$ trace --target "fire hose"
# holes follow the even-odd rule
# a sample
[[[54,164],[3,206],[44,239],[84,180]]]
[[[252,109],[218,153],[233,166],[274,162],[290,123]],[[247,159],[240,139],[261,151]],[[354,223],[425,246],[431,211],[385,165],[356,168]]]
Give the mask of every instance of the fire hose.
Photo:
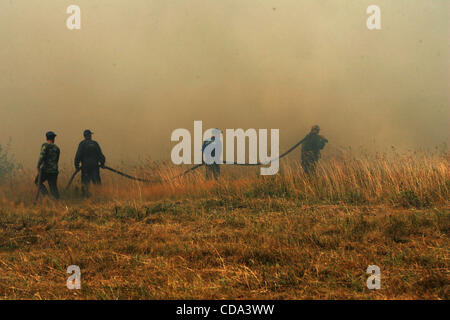
[[[111,171],[117,174],[125,177],[129,179],[138,181],[143,182],[149,182],[147,183],[156,182],[151,180],[136,177],[129,175],[120,171],[107,166],[102,166],[101,168]],[[72,175],[65,189],[66,190],[69,188],[73,181],[73,180],[77,174],[81,169],[82,168],[77,168],[73,174]]]

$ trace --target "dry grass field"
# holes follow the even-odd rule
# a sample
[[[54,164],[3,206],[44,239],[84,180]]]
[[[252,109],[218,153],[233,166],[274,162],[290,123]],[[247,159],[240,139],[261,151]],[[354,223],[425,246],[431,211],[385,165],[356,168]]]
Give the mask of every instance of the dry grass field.
[[[449,201],[450,175],[448,154],[396,154],[394,150],[390,155],[382,154],[352,156],[340,154],[322,159],[316,176],[305,176],[298,162],[291,160],[282,161],[279,174],[275,176],[260,176],[258,169],[223,166],[221,179],[218,183],[204,180],[204,167],[180,179],[169,180],[184,169],[163,163],[150,163],[132,168],[118,168],[135,175],[142,175],[160,181],[153,184],[138,183],[103,171],[103,186],[93,189],[90,199],[80,197],[79,176],[71,189],[63,193],[60,201],[45,198],[33,205],[35,187],[31,184],[33,173],[20,171],[0,188],[0,298],[5,299],[449,299],[449,244],[450,218]],[[366,286],[368,265],[378,265],[381,270],[381,290],[369,290]],[[81,269],[81,290],[67,290],[68,265],[78,265]],[[59,183],[62,190],[71,172],[67,169],[62,171]]]

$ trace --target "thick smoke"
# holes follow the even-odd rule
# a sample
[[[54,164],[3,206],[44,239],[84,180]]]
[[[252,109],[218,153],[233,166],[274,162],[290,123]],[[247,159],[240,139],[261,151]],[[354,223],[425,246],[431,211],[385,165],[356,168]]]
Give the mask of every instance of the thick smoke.
[[[46,130],[58,132],[57,143],[62,149],[62,162],[71,162],[84,128],[92,129],[110,161],[135,160],[149,156],[155,159],[170,159],[170,134],[176,127],[192,129],[194,120],[203,120],[204,127],[231,128],[280,128],[280,152],[301,139],[314,123],[321,125],[323,134],[336,146],[366,146],[371,149],[393,146],[411,148],[434,146],[448,141],[449,43],[448,0],[347,1],[325,0],[283,0],[219,1],[205,0],[151,1],[95,0],[53,1],[5,0],[0,3],[0,119],[0,143],[4,144],[10,136],[16,158],[28,166],[35,163]],[[382,30],[370,31],[366,28],[366,8],[376,2],[381,8]],[[66,7],[75,3],[81,7],[82,30],[69,31],[66,27]]]

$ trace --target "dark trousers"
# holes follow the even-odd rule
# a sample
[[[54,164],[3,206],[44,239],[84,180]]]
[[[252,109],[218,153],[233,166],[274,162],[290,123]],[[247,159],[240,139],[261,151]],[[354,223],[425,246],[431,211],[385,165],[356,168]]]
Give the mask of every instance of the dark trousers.
[[[57,181],[58,173],[53,173],[41,172],[40,182],[39,186],[40,190],[40,193],[44,195],[48,195],[48,191],[44,184],[42,184],[46,181],[47,181],[49,186],[50,192],[53,197],[57,199],[59,199],[59,193],[57,185]],[[39,181],[39,175],[37,175],[35,179],[35,184],[38,185]]]
[[[318,160],[318,156],[312,151],[304,151],[302,152],[301,163],[303,168],[306,174],[311,174],[315,172],[316,167],[316,163]]]
[[[206,166],[206,179],[210,180],[212,176],[215,180],[219,180],[218,179],[220,175],[220,167],[218,164],[214,163],[209,165],[207,163]]]
[[[89,191],[88,189],[91,182],[96,185],[100,185],[101,184],[100,171],[99,167],[93,167],[89,168],[82,168],[81,174],[82,190],[84,194],[88,195]]]

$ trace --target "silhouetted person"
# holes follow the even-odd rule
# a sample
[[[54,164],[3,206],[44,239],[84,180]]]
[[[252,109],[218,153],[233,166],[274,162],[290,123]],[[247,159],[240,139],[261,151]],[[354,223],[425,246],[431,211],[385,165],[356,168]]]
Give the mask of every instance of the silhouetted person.
[[[314,125],[312,128],[310,133],[303,138],[302,149],[302,154],[301,156],[302,166],[306,174],[314,173],[316,168],[316,164],[319,159],[321,155],[320,152],[328,141],[327,139],[319,135],[320,128],[318,125]]]

